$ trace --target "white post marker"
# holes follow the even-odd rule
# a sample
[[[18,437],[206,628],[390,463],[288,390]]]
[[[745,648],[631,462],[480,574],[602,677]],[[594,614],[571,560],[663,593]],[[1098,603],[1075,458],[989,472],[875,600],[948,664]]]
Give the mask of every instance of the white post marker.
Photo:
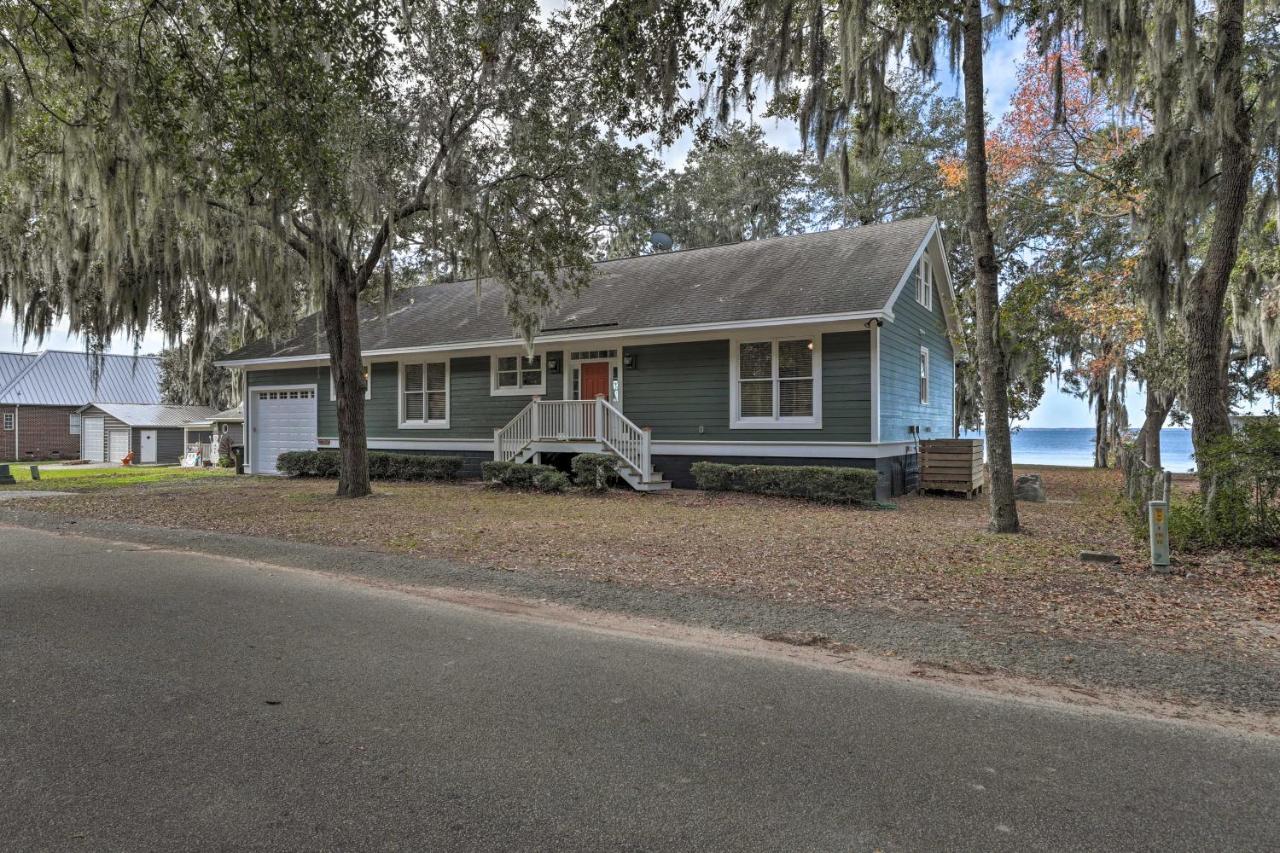
[[[1170,551],[1168,529],[1168,501],[1152,501],[1148,503],[1151,559],[1152,568],[1158,572],[1165,573],[1169,572],[1170,558]]]

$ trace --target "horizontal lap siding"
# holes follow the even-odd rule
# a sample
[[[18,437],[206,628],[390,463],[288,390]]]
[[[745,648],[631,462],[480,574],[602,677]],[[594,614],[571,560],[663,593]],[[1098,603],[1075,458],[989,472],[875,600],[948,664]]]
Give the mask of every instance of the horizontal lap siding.
[[[910,425],[920,425],[922,439],[951,437],[953,433],[954,381],[953,350],[948,335],[941,301],[935,287],[932,312],[925,308],[916,300],[914,282],[908,281],[893,308],[895,321],[886,323],[880,331],[881,401],[881,441],[912,440],[916,438],[907,430]],[[930,351],[930,381],[929,404],[919,403],[919,358],[921,345]],[[935,261],[935,269],[942,269]]]
[[[401,429],[399,425],[399,362],[371,362],[371,396],[366,402],[366,427],[368,437],[376,439],[491,439],[494,429],[505,425],[528,404],[533,395],[495,396],[490,395],[490,364],[489,355],[450,358],[450,426],[446,429]],[[330,399],[330,375],[328,366],[249,372],[249,386],[292,385],[315,384],[317,388],[318,432],[320,437],[337,438],[336,403]],[[545,356],[557,362],[558,371],[547,370],[545,399],[561,399],[563,384],[563,353],[553,352]]]
[[[869,441],[870,435],[870,333],[858,331],[822,335],[822,429],[788,430],[731,429],[729,425],[730,389],[730,342],[725,340],[626,347],[625,354],[635,356],[636,368],[623,370],[623,408],[628,417],[639,425],[652,427],[654,440],[809,442],[816,441]]]

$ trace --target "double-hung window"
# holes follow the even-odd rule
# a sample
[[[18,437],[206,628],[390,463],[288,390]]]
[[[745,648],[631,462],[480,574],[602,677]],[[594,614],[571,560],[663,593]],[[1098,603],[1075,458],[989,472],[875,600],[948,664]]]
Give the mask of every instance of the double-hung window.
[[[3,429],[6,431],[12,431],[14,428],[14,413],[10,412],[6,412],[3,416]]]
[[[917,268],[916,283],[916,299],[925,309],[931,311],[934,280],[931,260],[926,257],[922,257]]]
[[[928,405],[929,401],[929,350],[925,347],[921,347],[919,359],[919,403]]]
[[[401,428],[446,428],[449,421],[449,372],[448,363],[444,361],[404,363],[401,367]]]
[[[491,395],[528,395],[545,393],[545,367],[543,354],[530,355],[491,356]]]
[[[81,435],[82,417],[80,413],[70,413],[68,429],[70,435]]]
[[[815,336],[734,342],[732,358],[731,427],[739,428],[821,428],[821,397],[820,378],[821,364],[820,339]]]

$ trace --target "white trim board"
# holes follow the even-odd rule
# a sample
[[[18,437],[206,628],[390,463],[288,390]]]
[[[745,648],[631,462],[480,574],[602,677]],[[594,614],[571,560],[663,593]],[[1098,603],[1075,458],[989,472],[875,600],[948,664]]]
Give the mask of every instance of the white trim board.
[[[946,250],[941,237],[939,222],[935,219],[930,229],[915,253],[891,295],[883,312],[888,320],[893,321],[893,309],[906,285],[913,277],[916,267],[932,241],[936,238],[943,269],[945,286],[939,286],[939,294],[943,304],[944,319],[951,335],[958,342],[962,337],[962,329],[956,308],[954,288],[949,268],[946,259]]]
[[[857,442],[806,442],[786,443],[751,441],[653,441],[652,448],[653,455],[696,456],[749,456],[808,458],[883,458],[905,455],[915,452],[912,442],[861,443]],[[469,451],[494,452],[493,439],[368,439],[368,446],[370,450]],[[595,448],[592,442],[540,442],[542,452],[584,452]],[[320,437],[317,441],[320,449],[339,449],[338,439]]]
[[[893,321],[892,309],[885,309],[831,314],[710,323],[634,329],[603,329],[592,332],[539,336],[534,339],[535,349],[541,351],[555,344],[611,340],[631,346],[647,343],[673,343],[685,340],[714,340],[729,337],[734,331],[821,325],[823,332],[843,331],[842,325],[879,319]],[[369,361],[393,361],[399,357],[431,353],[454,353],[509,350],[524,345],[519,340],[503,339],[362,351],[362,359]],[[216,361],[217,366],[245,368],[282,366],[314,366],[329,363],[327,354],[312,354],[304,355]]]

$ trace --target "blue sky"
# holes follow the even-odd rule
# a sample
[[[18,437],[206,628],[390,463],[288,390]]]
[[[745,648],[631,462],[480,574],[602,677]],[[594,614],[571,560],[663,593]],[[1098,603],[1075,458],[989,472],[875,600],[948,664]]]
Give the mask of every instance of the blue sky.
[[[988,109],[994,123],[1005,114],[1016,85],[1016,64],[1026,46],[1024,38],[995,34],[984,62],[988,96]],[[1092,426],[1092,417],[1085,402],[1050,387],[1041,404],[1023,425],[1031,427],[1059,427]],[[766,120],[760,123],[767,138],[780,148],[799,149],[800,142],[796,128],[789,122]],[[65,322],[40,345],[27,345],[26,350],[45,348],[78,350],[84,347],[83,341],[69,335]],[[10,312],[0,312],[0,350],[18,350],[22,347]],[[675,168],[682,164],[691,144],[687,135],[662,153],[665,161]],[[1135,385],[1128,389],[1128,403],[1131,423],[1140,424],[1142,417],[1142,396]],[[164,347],[163,336],[150,330],[142,340],[141,353],[155,353]],[[126,353],[134,352],[134,342],[121,336],[111,342],[109,352]],[[949,78],[942,89],[945,94],[959,95],[958,81]]]

